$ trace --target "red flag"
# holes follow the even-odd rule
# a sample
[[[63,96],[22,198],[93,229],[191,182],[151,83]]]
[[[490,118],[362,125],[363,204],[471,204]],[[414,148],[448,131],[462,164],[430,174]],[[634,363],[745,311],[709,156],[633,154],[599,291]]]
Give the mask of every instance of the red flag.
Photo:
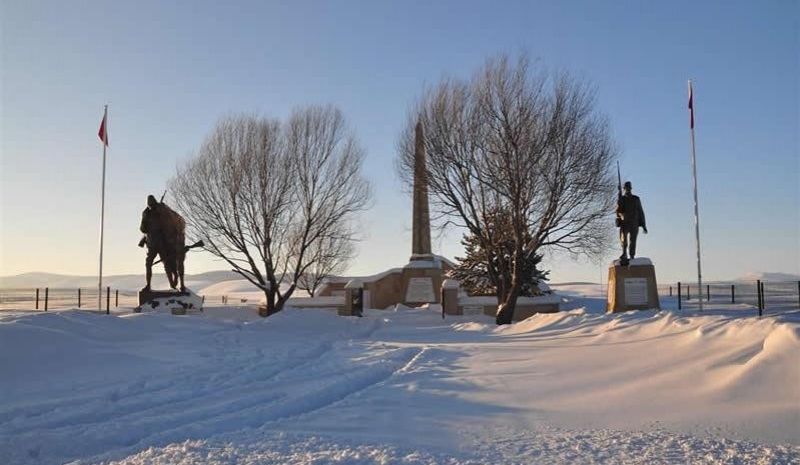
[[[692,84],[690,79],[688,86],[689,88],[689,96],[688,107],[690,111],[690,128],[693,129],[694,127],[694,122],[693,101],[693,97]]]
[[[101,141],[107,146],[109,145],[107,132],[106,129],[106,115],[104,114],[98,133],[98,135]]]

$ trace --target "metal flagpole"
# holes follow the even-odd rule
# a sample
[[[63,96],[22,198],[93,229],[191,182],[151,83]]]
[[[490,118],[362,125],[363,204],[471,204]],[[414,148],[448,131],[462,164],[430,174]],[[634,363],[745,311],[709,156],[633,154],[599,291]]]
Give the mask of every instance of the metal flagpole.
[[[104,114],[101,128],[103,137],[101,139],[103,143],[103,160],[102,177],[101,200],[101,213],[100,236],[99,272],[98,297],[98,310],[102,310],[102,288],[103,266],[104,213],[105,178],[106,168],[106,157],[108,136],[107,127],[107,123],[108,105],[105,105]]]
[[[693,182],[694,198],[694,208],[695,222],[696,242],[698,285],[698,292],[699,310],[703,311],[702,286],[701,259],[700,244],[700,234],[698,204],[697,182],[695,147],[694,118],[693,103],[693,92],[691,79],[688,79],[688,85],[689,99],[690,121],[691,137]]]

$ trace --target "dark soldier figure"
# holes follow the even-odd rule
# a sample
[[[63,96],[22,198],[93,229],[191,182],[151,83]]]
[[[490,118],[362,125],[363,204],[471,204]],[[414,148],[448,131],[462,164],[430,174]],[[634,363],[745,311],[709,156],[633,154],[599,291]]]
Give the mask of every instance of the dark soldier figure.
[[[152,194],[147,196],[147,207],[142,213],[142,219],[139,230],[146,235],[139,242],[140,247],[147,245],[146,268],[146,285],[144,290],[150,290],[152,275],[152,268],[156,256],[159,255],[164,266],[170,285],[174,290],[180,282],[181,292],[185,290],[183,282],[183,262],[186,250],[184,243],[184,223],[182,218],[163,203],[156,200]]]
[[[637,239],[639,227],[641,227],[646,235],[648,232],[646,225],[645,216],[639,197],[632,194],[632,187],[631,182],[627,181],[624,185],[624,194],[619,197],[616,210],[620,232],[620,240],[622,247],[622,254],[620,258],[622,264],[627,266],[629,258],[634,259],[636,252]]]
[[[140,230],[144,235],[138,244],[140,247],[147,246],[146,264],[146,283],[145,290],[150,290],[152,275],[152,269],[156,256],[163,251],[164,245],[164,240],[162,231],[156,228],[160,225],[160,221],[153,221],[153,217],[158,217],[160,204],[153,195],[148,195],[147,200],[147,206],[142,214],[142,223]],[[174,282],[169,269],[167,271],[168,279],[171,285]],[[166,270],[168,264],[162,259]]]

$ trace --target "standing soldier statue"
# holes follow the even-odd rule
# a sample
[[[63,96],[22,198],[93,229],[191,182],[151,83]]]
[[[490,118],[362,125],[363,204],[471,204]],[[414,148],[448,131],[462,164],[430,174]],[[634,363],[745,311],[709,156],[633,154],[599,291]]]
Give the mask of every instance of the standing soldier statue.
[[[629,259],[635,258],[639,227],[643,228],[644,234],[648,233],[646,225],[645,215],[639,197],[632,194],[632,186],[630,181],[626,181],[624,185],[624,195],[620,188],[616,210],[617,219],[616,223],[619,228],[622,251],[620,258],[620,263],[624,266],[629,265]]]

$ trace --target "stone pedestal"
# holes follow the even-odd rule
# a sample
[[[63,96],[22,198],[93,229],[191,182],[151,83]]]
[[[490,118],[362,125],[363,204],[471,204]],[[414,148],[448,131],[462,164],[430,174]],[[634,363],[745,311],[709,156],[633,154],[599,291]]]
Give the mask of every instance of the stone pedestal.
[[[630,261],[628,266],[622,266],[619,261],[615,261],[609,266],[607,312],[622,312],[632,310],[660,309],[660,305],[654,266],[648,258],[637,258]]]
[[[168,298],[174,298],[184,296],[188,296],[188,293],[183,293],[177,290],[155,290],[151,289],[147,290],[143,289],[138,292],[138,305],[142,305],[148,302],[153,301],[157,299]]]
[[[357,316],[361,317],[363,314],[364,296],[364,287],[362,282],[357,279],[353,279],[345,285],[345,298],[344,307],[338,309],[337,313],[341,316]]]
[[[446,279],[443,281],[441,290],[442,296],[442,308],[443,314],[453,315],[457,315],[461,314],[458,304],[458,298],[459,282],[451,279]]]
[[[138,295],[139,301],[139,305],[132,310],[136,313],[144,311],[169,311],[173,314],[178,315],[185,315],[190,311],[195,311],[202,312],[203,304],[203,298],[187,288],[187,292],[182,292],[175,290],[164,291],[163,290],[148,290],[141,290]]]

